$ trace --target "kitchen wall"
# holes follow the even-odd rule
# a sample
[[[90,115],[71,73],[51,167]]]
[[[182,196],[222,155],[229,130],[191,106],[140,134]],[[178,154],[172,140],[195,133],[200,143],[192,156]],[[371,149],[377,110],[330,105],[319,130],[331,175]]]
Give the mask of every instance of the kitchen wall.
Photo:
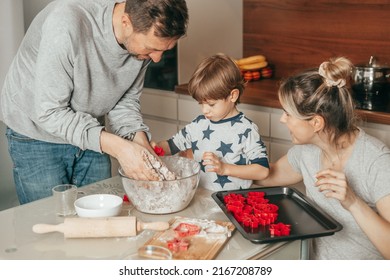
[[[53,1],[54,0],[23,0],[24,12],[24,26],[26,31],[31,22],[39,11],[40,11],[49,3]]]
[[[243,53],[243,0],[186,0],[189,12],[189,23],[187,32],[187,36],[179,40],[178,45],[178,83],[183,84],[188,82],[195,68],[204,58],[219,52],[221,52],[236,58],[242,57]]]
[[[1,90],[9,65],[10,65],[24,34],[23,5],[23,0],[2,0],[0,3],[0,47],[0,90]],[[0,211],[18,204],[12,173],[12,162],[8,153],[7,146],[7,141],[5,135],[6,126],[0,119],[0,158],[1,162],[0,167]]]
[[[354,64],[367,63],[371,55],[377,56],[380,63],[390,64],[390,2],[386,0],[320,0],[316,1],[296,0],[244,0],[244,24],[243,51],[245,56],[259,54],[264,54],[275,67],[276,77],[282,77],[290,74],[294,71],[310,67],[316,67],[327,58],[338,55],[348,56]]]
[[[1,44],[0,51],[0,89],[1,89],[10,64],[23,38],[25,32],[35,15],[46,5],[53,0],[0,0],[0,40]],[[16,194],[12,171],[12,163],[8,151],[7,140],[5,134],[6,126],[0,119],[0,157],[1,161],[0,168],[0,211],[19,204]]]

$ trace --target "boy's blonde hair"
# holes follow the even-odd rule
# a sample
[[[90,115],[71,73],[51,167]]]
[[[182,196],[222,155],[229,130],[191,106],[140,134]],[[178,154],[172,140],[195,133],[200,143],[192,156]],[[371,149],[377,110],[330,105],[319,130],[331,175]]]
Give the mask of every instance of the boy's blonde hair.
[[[188,89],[191,96],[200,103],[206,102],[208,100],[215,100],[226,99],[234,88],[239,90],[239,96],[236,102],[238,105],[240,97],[244,90],[245,82],[241,74],[241,72],[234,60],[228,56],[220,53],[221,54],[216,54],[205,59],[198,65],[189,82]]]

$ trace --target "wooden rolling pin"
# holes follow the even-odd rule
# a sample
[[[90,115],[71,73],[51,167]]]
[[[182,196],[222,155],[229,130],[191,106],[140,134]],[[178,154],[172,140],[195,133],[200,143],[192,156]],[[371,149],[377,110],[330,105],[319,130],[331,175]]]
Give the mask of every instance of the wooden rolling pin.
[[[65,238],[87,238],[92,237],[96,238],[103,237],[121,237],[136,236],[138,231],[139,232],[146,229],[161,231],[169,228],[169,222],[157,222],[145,223],[137,220],[136,217],[130,216],[124,217],[91,218],[65,218],[63,223],[55,225],[47,224],[37,224],[33,226],[32,230],[36,233],[63,232]]]

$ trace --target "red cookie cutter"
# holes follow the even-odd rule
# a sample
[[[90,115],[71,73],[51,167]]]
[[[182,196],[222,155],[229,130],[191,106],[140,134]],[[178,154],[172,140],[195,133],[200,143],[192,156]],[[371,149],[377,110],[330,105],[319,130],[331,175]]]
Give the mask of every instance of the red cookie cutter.
[[[194,224],[186,223],[181,223],[174,229],[176,236],[181,238],[183,237],[192,236],[198,234],[200,231],[200,226]]]
[[[164,156],[165,154],[165,152],[163,148],[159,146],[155,146],[154,148],[154,152],[159,156]]]
[[[177,238],[173,238],[173,239],[167,241],[167,245],[168,249],[174,252],[183,251],[189,250],[188,249],[189,245],[189,241],[182,239]]]

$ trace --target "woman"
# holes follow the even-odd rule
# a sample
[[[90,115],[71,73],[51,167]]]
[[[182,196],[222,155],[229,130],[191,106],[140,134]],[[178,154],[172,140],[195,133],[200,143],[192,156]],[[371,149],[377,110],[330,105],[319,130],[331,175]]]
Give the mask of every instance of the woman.
[[[357,126],[352,95],[348,86],[353,68],[352,62],[342,56],[322,63],[318,70],[310,70],[289,78],[282,82],[278,93],[280,102],[284,110],[281,120],[288,128],[295,146],[284,156],[271,166],[269,178],[255,182],[263,186],[289,185],[303,181],[306,188],[307,195],[324,210],[343,225],[343,230],[330,236],[313,239],[311,259],[390,259],[390,150],[380,141],[368,135]]]

